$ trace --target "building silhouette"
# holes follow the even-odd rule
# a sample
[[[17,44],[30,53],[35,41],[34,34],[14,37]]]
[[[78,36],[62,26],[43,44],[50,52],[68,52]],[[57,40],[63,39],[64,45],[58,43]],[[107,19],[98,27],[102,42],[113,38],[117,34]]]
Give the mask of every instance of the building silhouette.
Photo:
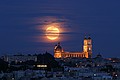
[[[80,58],[91,58],[92,56],[92,40],[90,36],[88,38],[85,36],[84,40],[83,43],[84,41],[83,47],[83,51],[81,52],[68,52],[64,51],[59,42],[56,46],[55,44],[54,51],[54,57],[57,58],[65,58],[70,57],[71,58],[75,57]]]

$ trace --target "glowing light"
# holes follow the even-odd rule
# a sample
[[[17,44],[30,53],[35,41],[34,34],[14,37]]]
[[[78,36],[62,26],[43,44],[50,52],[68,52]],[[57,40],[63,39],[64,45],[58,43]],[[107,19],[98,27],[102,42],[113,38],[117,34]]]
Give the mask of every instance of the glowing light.
[[[37,67],[47,68],[46,67],[48,66],[46,65],[37,65]]]
[[[53,26],[51,26],[47,28],[46,31],[46,35],[48,39],[52,40],[56,40],[59,36],[59,34],[60,32],[58,28]]]
[[[71,38],[69,35],[69,32],[72,30],[68,27],[67,22],[70,20],[63,18],[65,17],[59,17],[61,18],[50,16],[45,16],[43,17],[39,17],[35,18],[35,20],[38,25],[36,27],[37,32],[38,30],[38,34],[35,35],[37,36],[33,36],[33,38],[35,41],[36,42],[42,42],[51,43],[57,42],[61,41],[59,42],[67,40]]]

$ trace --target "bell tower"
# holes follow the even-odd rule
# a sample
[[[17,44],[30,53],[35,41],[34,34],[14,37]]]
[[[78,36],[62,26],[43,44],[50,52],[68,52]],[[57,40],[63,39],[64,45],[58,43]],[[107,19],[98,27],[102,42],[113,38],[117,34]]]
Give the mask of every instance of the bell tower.
[[[92,40],[90,36],[88,38],[88,57],[91,58],[92,58]]]
[[[87,38],[86,39],[86,35],[84,39],[83,52],[85,53],[86,57],[87,58],[91,58],[92,56],[92,40],[90,36]]]

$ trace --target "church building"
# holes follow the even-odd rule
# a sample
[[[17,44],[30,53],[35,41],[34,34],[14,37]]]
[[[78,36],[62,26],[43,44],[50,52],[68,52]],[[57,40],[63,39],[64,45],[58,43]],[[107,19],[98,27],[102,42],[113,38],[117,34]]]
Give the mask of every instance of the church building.
[[[90,36],[87,38],[86,37],[84,38],[83,51],[81,52],[68,52],[64,51],[59,42],[56,46],[55,44],[54,53],[54,57],[57,58],[67,58],[67,57],[71,58],[75,57],[80,58],[91,58],[92,56],[92,40]]]

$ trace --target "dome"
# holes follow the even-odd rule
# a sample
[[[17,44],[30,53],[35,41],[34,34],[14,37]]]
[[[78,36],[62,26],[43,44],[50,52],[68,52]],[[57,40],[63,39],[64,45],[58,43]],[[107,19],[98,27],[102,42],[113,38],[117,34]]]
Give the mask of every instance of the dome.
[[[59,43],[55,46],[55,50],[58,51],[62,51],[62,46],[61,48],[60,43]]]
[[[60,50],[62,50],[62,46],[61,48],[60,44],[59,42],[55,49],[56,50],[62,51]]]
[[[88,38],[89,39],[91,39],[90,35]]]
[[[98,57],[102,57],[102,55],[100,53],[96,56]]]

